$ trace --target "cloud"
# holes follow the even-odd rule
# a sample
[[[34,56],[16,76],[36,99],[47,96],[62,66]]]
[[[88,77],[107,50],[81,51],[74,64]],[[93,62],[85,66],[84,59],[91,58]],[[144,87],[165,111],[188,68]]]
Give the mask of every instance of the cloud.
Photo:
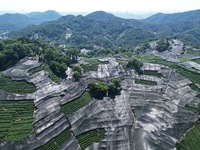
[[[43,11],[47,10],[66,11],[64,12],[71,11],[93,11],[97,10],[114,11],[176,11],[198,9],[200,6],[200,1],[198,0],[0,0],[0,10],[4,10],[8,11],[12,10],[17,11]]]

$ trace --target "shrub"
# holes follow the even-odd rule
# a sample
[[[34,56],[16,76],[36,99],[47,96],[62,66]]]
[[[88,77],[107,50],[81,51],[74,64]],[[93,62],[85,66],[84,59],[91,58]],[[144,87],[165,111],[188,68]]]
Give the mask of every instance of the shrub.
[[[117,93],[117,88],[113,82],[111,82],[107,85],[108,89],[108,93],[112,95]]]
[[[127,66],[127,68],[134,68],[139,74],[140,68],[141,67],[143,66],[143,62],[135,58],[133,58],[129,60]]]
[[[74,71],[73,73],[73,77],[75,81],[79,81],[81,76],[79,72],[78,71]]]

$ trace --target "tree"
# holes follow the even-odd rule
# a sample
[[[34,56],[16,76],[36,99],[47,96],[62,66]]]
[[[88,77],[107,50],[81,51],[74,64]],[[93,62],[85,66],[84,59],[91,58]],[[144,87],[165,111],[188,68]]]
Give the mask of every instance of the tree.
[[[96,94],[97,98],[104,98],[102,97],[106,96],[107,90],[107,88],[103,82],[98,82],[95,87],[96,89],[97,94],[96,92],[97,96]]]
[[[55,61],[51,61],[49,64],[50,68],[54,74],[58,76],[58,77],[65,78],[66,76],[65,72],[67,67],[64,63],[61,63],[61,64]]]
[[[135,68],[135,69],[139,74],[140,68],[141,67],[143,66],[143,62],[135,58],[133,58],[129,60],[127,66],[127,68]]]
[[[157,50],[160,52],[162,52],[168,49],[170,45],[168,41],[166,40],[161,40],[157,42]]]
[[[6,56],[5,54],[0,51],[0,70],[3,70],[5,68]]]
[[[69,56],[71,63],[76,63],[78,58],[78,52],[76,48],[69,48],[69,49],[65,51],[65,53],[68,57]]]
[[[113,84],[114,82],[114,84],[117,88],[121,86],[121,81],[119,77],[114,77],[112,81]]]
[[[95,92],[95,88],[96,84],[95,82],[90,82],[88,85],[88,87],[90,91],[90,93],[94,93]]]
[[[93,82],[89,83],[88,87],[91,95],[96,98],[100,99],[104,97],[105,95],[106,97],[107,89],[107,88],[103,82],[100,82],[96,83]]]
[[[79,81],[81,76],[79,72],[78,71],[74,71],[73,73],[73,77],[75,81]]]
[[[55,56],[54,50],[50,47],[49,47],[45,49],[44,54],[44,59],[48,61],[48,62],[54,60]]]
[[[72,68],[73,73],[75,71],[76,71],[80,73],[81,75],[81,67],[78,65],[74,65]]]
[[[4,50],[4,46],[3,42],[0,42],[0,51]]]
[[[108,89],[108,93],[112,95],[117,93],[117,88],[113,82],[111,82],[107,85]]]

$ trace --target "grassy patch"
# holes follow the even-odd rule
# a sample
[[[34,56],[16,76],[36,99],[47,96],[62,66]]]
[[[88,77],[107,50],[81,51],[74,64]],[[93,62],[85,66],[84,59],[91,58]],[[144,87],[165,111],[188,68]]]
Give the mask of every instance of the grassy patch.
[[[200,51],[188,50],[187,50],[186,54],[199,55],[200,55]]]
[[[35,74],[36,73],[42,70],[46,71],[50,73],[50,79],[55,82],[57,83],[61,83],[62,79],[55,75],[51,70],[47,64],[44,64],[38,67],[33,68],[28,71],[29,75]]]
[[[115,60],[121,65],[122,65],[122,66],[125,70],[127,67],[128,61],[122,60]]]
[[[164,76],[160,73],[157,72],[159,71],[153,70],[144,70],[143,74],[146,75],[156,76],[160,78]]]
[[[81,65],[82,69],[83,67],[84,72],[93,71],[97,71],[98,69],[98,65],[101,64],[108,64],[108,62],[107,61],[103,62],[100,61],[96,58],[84,58],[85,61],[91,63],[86,65]]]
[[[100,64],[89,64],[85,65],[81,65],[82,69],[83,67],[84,72],[95,71],[99,70],[98,69],[98,65]]]
[[[39,150],[56,150],[66,141],[70,138],[71,134],[71,132],[69,128],[68,128],[61,133],[52,139],[44,145],[36,149]]]
[[[196,97],[200,99],[200,94],[196,96]]]
[[[103,138],[105,131],[105,129],[94,129],[96,130],[91,130],[82,134],[78,135],[77,138],[78,141],[82,149],[84,149],[91,145],[92,143],[97,142],[101,142],[99,141]]]
[[[192,67],[191,68],[187,68],[188,70],[193,72],[197,72],[198,70]]]
[[[121,56],[125,58],[129,58],[133,57],[133,52],[123,52],[119,54],[121,55]]]
[[[161,60],[163,59],[158,56],[150,55],[140,55],[139,57],[138,55],[138,59],[139,59],[144,63],[150,63],[152,59],[153,60]]]
[[[195,62],[199,64],[200,64],[200,59],[194,59],[196,60],[192,60]]]
[[[25,81],[15,81],[10,78],[4,76],[0,74],[0,89],[11,93],[21,93],[19,94],[26,93],[31,93],[36,91],[36,89],[34,85],[34,84],[29,83]]]
[[[200,104],[196,107],[188,105],[185,106],[187,109],[196,113],[199,113],[200,111]]]
[[[72,101],[61,106],[61,111],[67,115],[68,115],[78,110],[89,103],[92,99],[91,95],[89,94],[91,93],[85,92],[82,96]]]
[[[153,85],[151,86],[156,85],[157,85],[157,82],[153,81],[144,80],[140,79],[139,79],[135,80],[136,85],[137,84],[148,85]]]
[[[177,146],[177,150],[199,150],[200,146],[200,120],[196,122],[191,130],[189,130],[184,138],[181,142],[177,143],[176,148]]]
[[[33,133],[33,124],[32,126],[33,121],[34,105],[33,101],[0,101],[0,139],[7,140],[19,140],[24,138]]]
[[[190,61],[192,59],[188,58],[180,57],[178,59],[182,62]]]
[[[200,93],[200,89],[194,84],[193,83],[189,85],[191,89]]]

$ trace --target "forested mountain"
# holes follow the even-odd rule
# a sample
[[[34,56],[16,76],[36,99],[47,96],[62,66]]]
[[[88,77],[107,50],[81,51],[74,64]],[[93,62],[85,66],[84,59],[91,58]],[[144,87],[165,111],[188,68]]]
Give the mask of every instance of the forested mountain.
[[[30,37],[38,33],[43,39],[47,39],[51,41],[55,41],[57,44],[61,44],[80,45],[80,43],[83,45],[88,45],[95,44],[96,46],[107,47],[119,47],[117,46],[130,47],[135,46],[141,42],[147,40],[154,39],[155,37],[154,33],[147,28],[149,28],[146,24],[136,20],[130,20],[116,17],[112,15],[105,12],[96,12],[91,14],[84,17],[80,15],[78,16],[69,15],[62,17],[58,20],[45,23],[38,26],[32,26],[24,29],[16,34],[14,35],[26,36]],[[69,31],[71,34],[71,38],[65,38]],[[142,37],[138,38],[140,33],[142,31]],[[122,42],[126,39],[129,39],[124,42]],[[140,30],[140,32],[137,31]]]
[[[25,27],[33,23],[29,18],[24,15],[20,14],[7,14],[9,13],[2,15],[0,17],[0,29],[4,30],[8,29],[9,30],[14,30]]]
[[[126,47],[128,48],[136,46],[142,42],[147,41],[158,38],[164,38],[170,36],[177,36],[177,37],[195,45],[196,47],[200,47],[199,43],[200,41],[199,35],[200,31],[200,22],[198,19],[200,15],[200,10],[181,13],[169,14],[158,14],[148,18],[142,21],[141,20],[129,19],[120,18],[109,13],[101,11],[94,12],[86,16],[85,17],[81,15],[77,16],[70,15],[64,16],[55,21],[47,22],[37,26],[28,27],[16,33],[12,33],[11,35],[26,36],[31,37],[35,37],[55,43],[59,45],[60,44],[87,47],[96,46],[113,48],[122,47]],[[37,16],[37,12],[36,14],[29,14],[29,16]]]
[[[118,18],[112,14],[104,12],[105,11],[97,11],[92,13],[91,13],[86,16],[87,18],[95,20],[106,20],[104,21],[108,20],[115,19]]]
[[[34,12],[26,14],[25,15],[30,18],[33,22],[39,24],[44,22],[49,21],[55,20],[61,17],[61,16],[58,12],[51,10],[47,10],[49,11],[41,12]]]
[[[58,13],[54,11],[48,11],[44,12],[34,12],[27,14],[17,14],[19,13],[13,14],[9,14],[9,13],[2,15],[0,15],[0,29],[3,30],[7,30],[11,31],[16,30],[29,26],[29,25],[40,24],[47,21],[55,20],[61,17],[62,16]]]
[[[155,24],[159,24],[172,23],[179,22],[192,21],[196,21],[200,19],[200,10],[195,10],[186,12],[178,13],[168,14],[160,13],[156,14],[143,20],[145,22]]]

